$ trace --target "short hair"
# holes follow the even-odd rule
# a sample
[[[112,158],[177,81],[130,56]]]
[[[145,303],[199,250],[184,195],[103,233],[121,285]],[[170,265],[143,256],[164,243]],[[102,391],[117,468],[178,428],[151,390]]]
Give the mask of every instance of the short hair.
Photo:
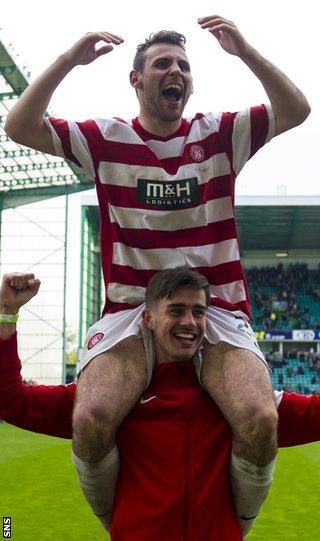
[[[137,46],[136,53],[134,60],[133,65],[134,70],[141,72],[143,71],[145,63],[145,54],[146,50],[154,44],[159,43],[166,43],[178,46],[185,51],[185,47],[186,39],[184,35],[175,31],[162,30],[155,33],[150,34],[148,38],[145,39],[145,41]]]
[[[208,307],[210,303],[210,288],[208,280],[201,274],[187,267],[181,266],[175,268],[165,269],[154,274],[147,285],[145,298],[147,307],[151,308],[155,306],[159,300],[166,298],[171,298],[177,289],[181,287],[189,287],[197,290],[204,289],[206,300],[206,306]]]

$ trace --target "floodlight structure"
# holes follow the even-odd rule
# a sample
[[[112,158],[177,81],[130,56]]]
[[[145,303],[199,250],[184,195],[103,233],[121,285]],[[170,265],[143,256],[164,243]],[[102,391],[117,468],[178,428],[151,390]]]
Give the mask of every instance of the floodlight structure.
[[[41,383],[58,383],[65,381],[66,359],[66,279],[68,228],[68,195],[92,188],[92,181],[80,168],[64,159],[26,148],[13,142],[5,133],[4,126],[7,115],[20,95],[28,86],[28,74],[25,67],[19,67],[11,47],[4,45],[4,41],[0,35],[0,272],[33,272],[43,281],[42,290],[23,311],[19,328],[21,351],[24,362],[23,376],[27,379],[34,379]]]
[[[62,195],[66,195],[92,188],[92,181],[81,169],[72,163],[56,157],[50,156],[32,149],[27,149],[11,141],[4,131],[3,127],[8,113],[17,99],[28,86],[28,82],[26,76],[16,64],[11,54],[0,39],[0,180],[0,195],[3,208],[11,208],[28,203]]]

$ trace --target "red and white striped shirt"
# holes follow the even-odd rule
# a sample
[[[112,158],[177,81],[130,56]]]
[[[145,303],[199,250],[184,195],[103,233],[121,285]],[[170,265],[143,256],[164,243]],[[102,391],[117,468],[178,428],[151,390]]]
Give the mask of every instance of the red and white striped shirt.
[[[165,138],[154,135],[144,130],[137,119],[127,122],[118,118],[104,120],[100,119],[76,122],[50,118],[48,122],[52,132],[56,153],[76,163],[95,181],[99,201],[101,220],[101,247],[102,263],[107,295],[104,313],[130,308],[143,302],[146,285],[153,274],[159,270],[184,264],[207,276],[211,290],[211,304],[230,310],[240,310],[250,318],[250,307],[244,274],[241,265],[234,210],[234,184],[237,174],[256,151],[271,139],[275,129],[271,105],[262,105],[236,113],[198,114],[193,119],[183,119],[178,131]]]

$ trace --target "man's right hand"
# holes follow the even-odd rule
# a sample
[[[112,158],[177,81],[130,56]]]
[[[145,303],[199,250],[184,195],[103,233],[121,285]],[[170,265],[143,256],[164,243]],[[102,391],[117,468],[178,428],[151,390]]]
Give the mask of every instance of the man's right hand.
[[[20,307],[27,303],[31,298],[37,294],[40,286],[40,280],[35,278],[33,273],[13,273],[11,274],[7,274],[3,276],[0,292],[0,314],[14,314],[18,313]]]
[[[84,36],[69,49],[57,58],[55,62],[26,89],[9,112],[4,128],[8,136],[17,143],[49,154],[60,155],[56,150],[50,130],[46,124],[44,116],[50,101],[52,94],[66,76],[75,66],[90,63],[100,56],[109,52],[113,49],[113,45],[118,45],[124,42],[122,38],[106,32],[89,33]],[[100,48],[98,42],[105,42]]]
[[[84,65],[91,63],[100,56],[110,52],[113,48],[113,44],[118,45],[123,42],[123,38],[119,36],[106,32],[90,32],[86,34],[69,49],[64,55],[68,62],[70,62],[71,66]],[[97,48],[98,42],[105,42],[105,44]]]

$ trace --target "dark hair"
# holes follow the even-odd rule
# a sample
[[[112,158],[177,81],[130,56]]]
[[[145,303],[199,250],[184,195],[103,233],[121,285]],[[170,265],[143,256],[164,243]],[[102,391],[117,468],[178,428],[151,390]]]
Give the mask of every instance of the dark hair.
[[[182,49],[185,50],[186,39],[184,35],[174,31],[161,30],[161,31],[154,33],[150,34],[148,38],[142,43],[137,46],[136,53],[134,60],[133,65],[134,70],[142,72],[144,68],[145,62],[145,51],[154,44],[159,43],[166,43],[178,46]]]
[[[145,298],[147,307],[153,307],[159,300],[166,298],[171,298],[177,289],[184,286],[189,287],[192,289],[203,289],[206,297],[206,306],[209,306],[210,302],[210,287],[206,278],[201,274],[187,267],[175,267],[177,268],[165,269],[154,274],[147,285]]]

